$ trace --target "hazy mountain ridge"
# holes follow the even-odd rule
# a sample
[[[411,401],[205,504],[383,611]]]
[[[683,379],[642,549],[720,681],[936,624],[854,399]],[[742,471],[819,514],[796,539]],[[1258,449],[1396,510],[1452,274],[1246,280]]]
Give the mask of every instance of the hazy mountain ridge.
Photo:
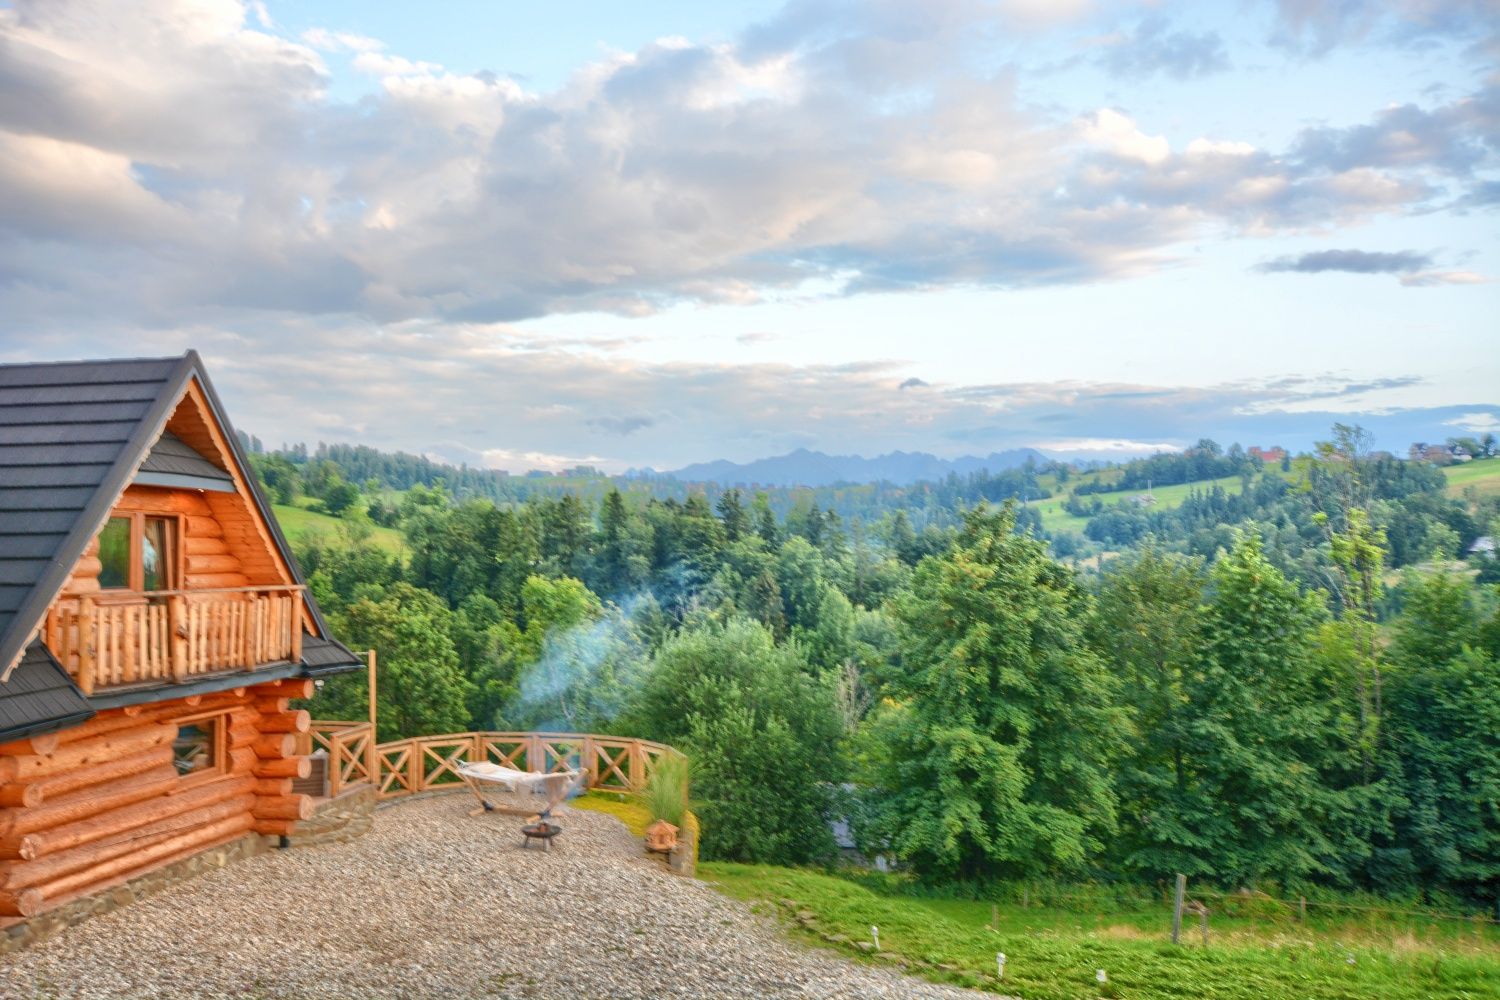
[[[953,459],[943,459],[928,453],[896,451],[871,458],[855,455],[834,455],[801,449],[783,455],[741,463],[724,460],[693,464],[662,474],[682,481],[733,484],[738,483],[783,486],[825,486],[840,482],[861,483],[885,481],[901,485],[942,479],[951,473],[963,475],[984,470],[997,472],[1022,466],[1029,460],[1043,463],[1050,460],[1043,453],[1030,448],[1019,448],[983,456],[963,456]]]

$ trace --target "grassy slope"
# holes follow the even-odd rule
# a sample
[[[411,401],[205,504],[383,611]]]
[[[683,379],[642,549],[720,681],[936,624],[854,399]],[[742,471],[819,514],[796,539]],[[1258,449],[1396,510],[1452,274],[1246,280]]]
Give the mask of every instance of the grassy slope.
[[[1209,948],[1199,945],[1195,926],[1186,927],[1184,948],[1169,944],[1169,909],[1100,912],[1000,906],[998,929],[989,929],[990,903],[880,895],[861,885],[816,872],[767,866],[703,863],[698,873],[726,894],[783,915],[806,909],[816,916],[815,932],[799,928],[792,932],[811,942],[826,943],[830,934],[849,938],[832,945],[853,957],[863,957],[851,942],[870,941],[870,925],[878,926],[886,961],[899,961],[928,977],[1001,992],[995,973],[996,952],[1008,955],[1003,992],[1040,1000],[1074,1000],[1078,998],[1234,998],[1238,1000],[1339,1000],[1361,997],[1414,1000],[1500,997],[1500,936],[1492,925],[1472,929],[1465,924],[1364,922],[1340,918],[1314,919],[1305,924],[1212,917]],[[1098,968],[1107,969],[1108,985],[1100,986],[1094,978]]]
[[[569,801],[568,805],[571,807],[606,813],[619,819],[636,836],[643,837],[646,829],[651,823],[651,814],[636,798],[590,792]]]
[[[1121,470],[1111,469],[1083,474],[1058,487],[1053,476],[1042,476],[1039,483],[1055,495],[1033,504],[1041,515],[1044,529],[1050,532],[1065,531],[1081,534],[1088,520],[1068,514],[1064,507],[1069,494],[1077,485],[1101,481],[1117,481]],[[1181,505],[1191,492],[1205,492],[1216,485],[1234,494],[1240,491],[1240,477],[1225,477],[1219,479],[1156,487],[1150,492],[1157,500],[1150,510],[1168,510]],[[1266,470],[1294,482],[1303,478],[1308,461],[1304,459],[1293,460],[1291,471],[1282,472],[1277,465],[1266,466]],[[1095,494],[1108,507],[1134,496],[1142,490]]]
[[[283,531],[291,539],[309,530],[320,531],[333,535],[337,533],[343,522],[336,518],[300,507],[275,504],[272,509]],[[394,529],[371,525],[371,539],[378,545],[392,553],[399,551],[402,545],[401,534]]]
[[[1500,495],[1500,459],[1492,458],[1444,467],[1443,472],[1448,482],[1447,495],[1454,497],[1462,497],[1466,489],[1472,487],[1482,496]]]

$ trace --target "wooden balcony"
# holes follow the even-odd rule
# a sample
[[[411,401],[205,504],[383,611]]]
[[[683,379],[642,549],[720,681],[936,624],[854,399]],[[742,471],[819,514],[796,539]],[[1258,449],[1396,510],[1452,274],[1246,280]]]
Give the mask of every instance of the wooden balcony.
[[[50,609],[44,627],[43,640],[85,694],[127,686],[182,683],[203,675],[233,670],[252,671],[261,666],[300,659],[303,627],[301,585],[275,585],[258,587],[64,595]]]

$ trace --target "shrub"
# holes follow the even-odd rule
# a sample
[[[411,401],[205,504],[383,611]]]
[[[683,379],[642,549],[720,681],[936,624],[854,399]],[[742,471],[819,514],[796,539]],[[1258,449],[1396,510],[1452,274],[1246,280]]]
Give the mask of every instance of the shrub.
[[[688,807],[688,789],[690,774],[690,766],[687,758],[673,754],[663,754],[659,759],[641,794],[643,803],[650,812],[653,821],[663,820],[681,829]]]

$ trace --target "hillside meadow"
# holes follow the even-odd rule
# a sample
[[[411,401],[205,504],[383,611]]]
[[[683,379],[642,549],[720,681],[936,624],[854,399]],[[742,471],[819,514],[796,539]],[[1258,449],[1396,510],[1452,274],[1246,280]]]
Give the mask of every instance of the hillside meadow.
[[[722,891],[785,923],[790,933],[811,945],[830,948],[862,961],[895,964],[927,978],[1035,1000],[1210,998],[1217,1000],[1466,1000],[1500,996],[1500,933],[1493,922],[1321,912],[1314,905],[1305,923],[1296,921],[1293,909],[1262,901],[1233,906],[1235,914],[1211,912],[1223,903],[1210,897],[1209,943],[1204,946],[1196,916],[1187,916],[1180,946],[1170,943],[1171,909],[1164,890],[1159,901],[1118,902],[1107,893],[1062,905],[1024,907],[1010,897],[999,902],[886,893],[825,872],[763,865],[704,863],[698,873]],[[1005,980],[996,978],[996,953],[1006,954]],[[880,954],[872,954],[872,927],[879,929]]]

